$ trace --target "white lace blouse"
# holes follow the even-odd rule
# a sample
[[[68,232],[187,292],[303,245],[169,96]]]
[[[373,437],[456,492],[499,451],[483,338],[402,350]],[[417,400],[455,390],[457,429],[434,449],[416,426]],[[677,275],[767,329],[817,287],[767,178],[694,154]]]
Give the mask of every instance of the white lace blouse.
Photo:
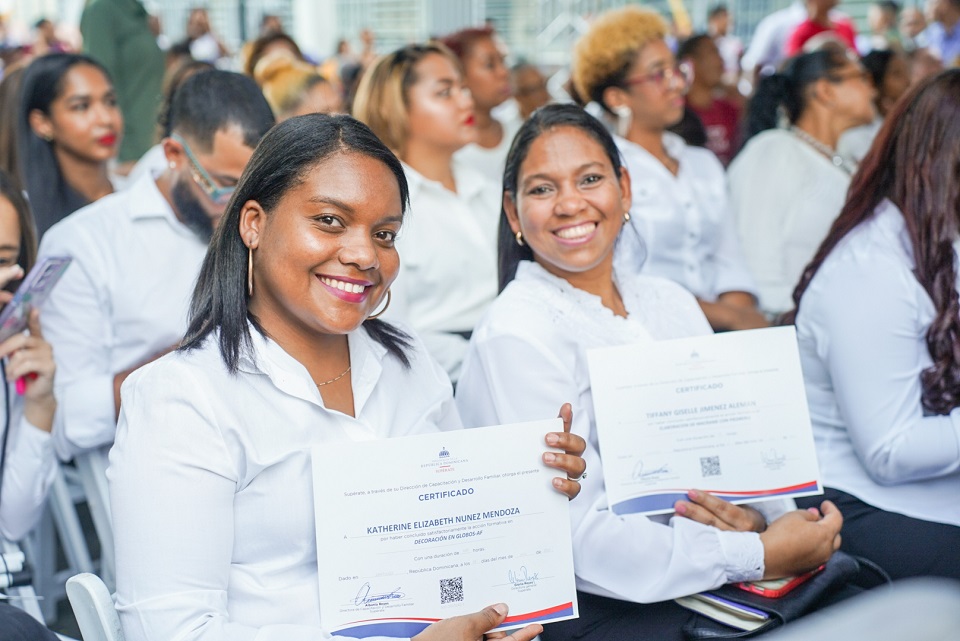
[[[571,520],[578,590],[634,602],[656,602],[709,589],[728,582],[758,579],[764,573],[763,548],[757,533],[724,532],[683,518],[635,515],[619,516],[608,509],[598,445],[586,353],[591,348],[706,334],[712,331],[693,296],[676,283],[658,277],[622,275],[616,281],[629,317],[616,317],[598,298],[574,287],[565,280],[552,275],[535,262],[521,262],[515,279],[491,306],[474,333],[457,390],[457,404],[466,427],[540,419],[555,415],[561,403],[572,402],[574,415],[573,431],[588,441],[584,456],[589,473],[579,497],[571,503]]]

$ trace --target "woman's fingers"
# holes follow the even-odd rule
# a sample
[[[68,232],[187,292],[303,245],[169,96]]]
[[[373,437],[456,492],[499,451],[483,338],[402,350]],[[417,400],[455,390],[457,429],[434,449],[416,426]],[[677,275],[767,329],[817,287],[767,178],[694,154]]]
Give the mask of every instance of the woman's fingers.
[[[10,266],[0,267],[0,288],[4,287],[12,281],[20,279],[24,277],[24,271],[22,267],[18,265],[12,265]]]

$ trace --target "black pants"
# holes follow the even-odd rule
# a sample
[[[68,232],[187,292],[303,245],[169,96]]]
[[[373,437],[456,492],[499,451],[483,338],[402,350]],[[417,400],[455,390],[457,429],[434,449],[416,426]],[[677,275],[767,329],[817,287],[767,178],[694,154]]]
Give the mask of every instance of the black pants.
[[[0,603],[0,641],[58,641],[58,637],[24,611],[5,603]]]
[[[682,641],[684,637],[681,631],[683,625],[695,615],[672,601],[649,604],[639,604],[602,597],[578,591],[579,619],[546,625],[541,637],[545,641]]]
[[[801,508],[818,507],[823,500],[830,500],[838,506],[844,518],[841,549],[850,554],[865,557],[881,566],[895,579],[923,576],[936,576],[960,579],[960,527],[921,520],[878,509],[841,490],[825,488],[824,495],[797,499],[797,503]]]

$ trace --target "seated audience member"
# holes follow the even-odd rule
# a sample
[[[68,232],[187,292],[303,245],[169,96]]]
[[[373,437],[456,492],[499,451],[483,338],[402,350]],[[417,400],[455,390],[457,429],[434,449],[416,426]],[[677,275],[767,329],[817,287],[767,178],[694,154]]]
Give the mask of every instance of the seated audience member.
[[[155,177],[164,171],[168,165],[162,142],[166,138],[170,137],[169,124],[170,111],[174,93],[188,78],[199,72],[215,68],[209,63],[188,58],[176,67],[171,67],[164,81],[163,97],[157,120],[157,143],[146,152],[137,162],[127,176],[126,181],[127,186],[135,184],[140,177],[146,174]]]
[[[876,0],[870,4],[867,13],[867,24],[870,32],[857,37],[857,51],[863,56],[876,51],[894,51],[903,52],[903,43],[897,27],[900,7],[894,0]]]
[[[537,109],[550,103],[552,99],[549,92],[547,79],[536,65],[526,62],[522,62],[512,66],[510,75],[513,95],[518,107],[518,114],[521,121],[525,120]]]
[[[708,11],[707,18],[707,32],[716,45],[724,64],[723,82],[733,87],[737,85],[741,72],[741,58],[744,53],[743,42],[733,32],[732,26],[733,22],[728,5],[721,3],[712,6]]]
[[[839,4],[839,0],[804,0],[807,11],[807,19],[799,24],[792,32],[787,40],[784,52],[786,56],[794,56],[805,51],[810,51],[817,48],[823,43],[829,40],[837,41],[856,52],[856,32],[852,23],[847,18],[831,15],[831,11]]]
[[[948,68],[960,66],[960,0],[927,0],[926,5],[927,14],[931,21],[924,31],[921,36],[924,46]]]
[[[3,426],[0,430],[0,539],[19,540],[32,529],[41,515],[47,494],[57,469],[57,462],[50,434],[54,421],[57,404],[53,394],[54,362],[50,346],[41,335],[38,314],[34,311],[29,324],[29,333],[15,335],[0,344],[0,358],[4,358],[2,370],[5,400]],[[0,305],[9,302],[15,287],[33,265],[36,254],[36,239],[32,217],[20,190],[5,172],[0,171],[0,288]],[[56,641],[57,637],[23,611],[3,600],[0,591],[0,641]],[[16,394],[16,380],[24,380],[24,394]]]
[[[960,199],[960,69],[928,79],[905,95],[889,114],[853,182],[841,213],[801,278],[794,295],[801,358],[826,499],[834,500],[847,517],[842,531],[843,549],[876,561],[895,578],[934,574],[960,580],[960,503],[956,495],[960,484],[960,320],[958,265]]]
[[[846,159],[858,164],[866,154],[882,124],[883,120],[900,97],[908,90],[911,84],[908,58],[898,49],[873,50],[860,60],[869,73],[876,92],[874,100],[877,115],[870,123],[849,129],[842,133],[837,144],[837,152]]]
[[[276,117],[278,122],[294,116],[312,113],[337,113],[343,110],[342,99],[339,90],[318,73],[314,66],[294,59],[285,54],[273,54],[262,58],[257,65],[253,77],[262,90]]]
[[[921,34],[926,29],[927,23],[922,9],[917,7],[906,7],[900,12],[899,27],[899,31],[904,48],[908,53],[918,47],[918,39],[922,39]]]
[[[677,52],[677,59],[692,65],[692,81],[685,98],[686,106],[698,117],[706,131],[706,148],[713,152],[724,166],[728,165],[739,148],[741,109],[737,104],[725,98],[723,90],[723,61],[714,40],[706,34],[694,35],[682,43]]]
[[[741,59],[742,69],[751,81],[758,81],[761,74],[775,71],[786,58],[785,51],[787,41],[795,28],[807,18],[807,12],[802,0],[793,0],[790,5],[763,18],[758,22],[748,47]]]
[[[256,150],[209,248],[192,300],[189,328],[181,348],[133,374],[123,386],[123,404],[108,474],[117,550],[117,607],[127,641],[162,641],[188,637],[203,641],[330,639],[320,620],[318,573],[325,571],[316,549],[315,519],[335,516],[314,513],[310,448],[340,439],[375,439],[461,428],[449,381],[418,339],[379,319],[401,261],[394,241],[401,229],[408,192],[402,164],[367,127],[349,117],[313,114],[286,120],[267,134]],[[415,641],[474,641],[503,620],[507,609],[503,603],[473,615],[441,620],[414,637]],[[550,465],[568,477],[554,479],[554,487],[571,498],[577,495],[584,466],[584,440],[568,433],[570,417],[566,409],[566,431],[546,435],[563,450]],[[529,641],[541,628],[533,624],[506,637],[511,641]],[[361,292],[344,293],[343,283],[363,283]]]
[[[60,458],[67,459],[80,452],[113,442],[122,381],[135,369],[176,347],[185,330],[189,297],[210,237],[258,140],[274,123],[272,112],[253,80],[239,74],[206,70],[186,80],[174,97],[170,113],[170,136],[163,141],[168,167],[160,176],[143,175],[135,184],[80,211],[51,228],[40,245],[40,256],[72,256],[73,263],[44,306],[43,329],[55,350],[58,367],[57,395],[63,418],[53,436]]]
[[[937,74],[944,70],[944,66],[940,60],[926,48],[917,48],[909,53],[911,84],[916,84],[929,77]]]
[[[261,59],[269,55],[280,53],[287,55],[297,60],[305,61],[304,55],[293,38],[285,33],[280,32],[260,37],[249,45],[243,65],[244,74],[253,77],[257,65]]]
[[[763,78],[749,107],[748,132],[752,137],[731,165],[728,173],[732,205],[747,261],[758,283],[761,308],[772,315],[788,311],[792,306],[791,293],[804,267],[810,261],[842,207],[853,168],[835,149],[841,133],[851,128],[869,123],[875,116],[873,104],[874,91],[869,76],[854,56],[839,45],[833,44],[813,53],[803,54],[789,61],[782,72]],[[781,112],[788,116],[789,128],[778,128]]]
[[[521,120],[497,120],[491,112],[511,97],[512,90],[509,71],[504,62],[504,54],[499,47],[493,30],[489,27],[466,29],[447,36],[441,40],[457,57],[463,73],[463,83],[471,95],[474,104],[473,113],[476,139],[458,151],[456,155],[461,162],[479,171],[492,182],[497,183],[502,176],[505,159],[514,135],[519,127]]]
[[[633,233],[626,222],[631,201],[631,181],[614,141],[598,121],[573,105],[553,105],[539,110],[522,126],[507,162],[499,239],[501,293],[475,331],[457,390],[457,404],[466,427],[531,420],[564,399],[573,399],[573,431],[588,442],[584,457],[591,475],[570,510],[580,619],[546,626],[543,641],[570,640],[656,639],[662,641],[682,640],[681,626],[693,615],[670,600],[732,582],[790,575],[823,564],[838,546],[842,517],[834,506],[825,501],[821,511],[792,511],[792,501],[772,501],[758,504],[772,520],[753,507],[735,506],[702,492],[690,492],[690,500],[677,501],[675,516],[616,515],[607,506],[586,354],[589,349],[711,333],[711,328],[693,296],[673,281],[614,267],[614,247],[621,234]]]
[[[123,121],[112,82],[103,66],[85,55],[61,53],[43,56],[30,63],[21,80],[20,104],[17,116],[17,150],[21,184],[28,194],[40,238],[53,225],[76,210],[114,191],[108,172],[108,162],[116,157],[123,131]]]
[[[762,327],[768,323],[756,307],[755,286],[744,260],[729,209],[723,166],[709,150],[687,146],[681,138],[666,130],[684,115],[684,94],[688,86],[687,68],[679,65],[665,42],[666,26],[657,14],[634,6],[602,14],[576,45],[572,73],[578,94],[585,100],[592,100],[617,121],[617,142],[631,176],[633,200],[630,225],[636,233],[625,234],[618,246],[618,259],[633,271],[673,279],[695,295],[714,329],[734,330]]]
[[[486,307],[496,296],[496,226],[502,189],[477,170],[454,155],[477,137],[473,104],[469,90],[464,86],[457,59],[440,43],[411,45],[380,58],[363,76],[353,104],[353,115],[368,125],[402,160],[410,188],[411,218],[398,242],[404,258],[394,291],[395,317],[407,321],[422,337],[427,347],[456,383],[470,333]]]

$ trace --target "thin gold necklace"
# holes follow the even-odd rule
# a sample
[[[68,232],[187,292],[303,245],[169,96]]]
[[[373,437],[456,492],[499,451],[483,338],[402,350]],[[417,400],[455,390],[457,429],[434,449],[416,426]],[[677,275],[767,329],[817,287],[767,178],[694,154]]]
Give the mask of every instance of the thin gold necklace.
[[[334,378],[324,382],[320,383],[314,383],[318,388],[335,382],[339,380],[345,376],[351,371],[352,365],[348,365],[347,369],[339,375]]]

